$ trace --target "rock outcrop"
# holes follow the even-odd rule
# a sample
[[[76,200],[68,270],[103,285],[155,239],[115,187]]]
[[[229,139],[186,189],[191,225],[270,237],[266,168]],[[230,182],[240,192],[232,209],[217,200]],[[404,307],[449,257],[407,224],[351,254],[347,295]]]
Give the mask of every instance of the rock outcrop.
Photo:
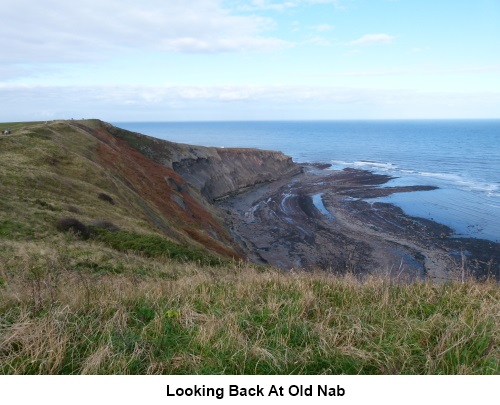
[[[180,144],[154,138],[144,135],[126,131],[110,126],[109,131],[154,161],[172,169],[197,190],[209,201],[214,201],[239,192],[256,184],[273,181],[300,173],[302,168],[293,162],[291,158],[278,151],[270,151],[255,149],[233,148],[217,148]]]
[[[292,162],[291,158],[280,152],[249,149],[222,149],[197,147],[196,149],[192,148],[191,152],[192,156],[185,157],[178,161],[173,162],[173,169],[192,185],[201,191],[204,196],[211,201],[223,198],[260,183],[273,181],[299,173],[301,169]]]
[[[114,173],[149,204],[154,208],[158,215],[148,212],[149,221],[169,237],[182,243],[189,243],[193,240],[210,250],[229,257],[245,257],[246,253],[233,238],[228,230],[224,216],[213,202],[238,193],[257,184],[288,178],[301,172],[302,168],[281,152],[252,149],[219,148],[188,145],[175,143],[124,130],[100,121],[86,121],[79,123],[75,122],[70,124],[98,139],[99,143],[96,151],[101,164]],[[182,234],[179,240],[178,232]]]

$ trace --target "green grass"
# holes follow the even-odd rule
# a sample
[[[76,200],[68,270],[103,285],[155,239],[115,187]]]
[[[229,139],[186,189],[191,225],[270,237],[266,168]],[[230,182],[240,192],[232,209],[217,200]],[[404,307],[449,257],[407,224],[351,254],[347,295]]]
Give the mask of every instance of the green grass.
[[[4,123],[0,123],[0,133],[4,130],[9,129],[13,131],[15,131],[19,129],[24,128],[28,126],[34,125],[42,123],[43,122],[18,122]]]
[[[193,261],[199,264],[212,265],[214,266],[228,261],[226,260],[212,256],[207,251],[195,250],[172,242],[158,235],[151,234],[145,235],[127,231],[122,231],[112,232],[102,229],[94,229],[92,237],[97,241],[102,242],[116,250],[123,252],[131,252],[149,257],[166,257],[182,261]]]
[[[32,228],[22,223],[17,222],[12,220],[5,219],[5,220],[0,221],[0,238],[19,239],[28,239],[32,237],[34,233]]]
[[[178,277],[174,280],[126,275],[107,271],[96,274],[94,268],[81,268],[78,278],[72,272],[59,274],[59,286],[54,284],[54,269],[39,275],[39,283],[34,279],[26,280],[24,288],[17,282],[15,298],[8,281],[3,287],[0,357],[1,372],[19,374],[47,373],[66,374],[95,373],[118,374],[402,374],[499,374],[498,287],[494,284],[478,283],[432,285],[427,283],[399,285],[373,278],[362,283],[351,277],[337,277],[320,274],[283,274],[275,271],[259,272],[249,266],[236,265],[213,272],[184,264],[177,264]],[[423,295],[435,303],[431,310]],[[34,292],[33,285],[38,286],[42,291]]]

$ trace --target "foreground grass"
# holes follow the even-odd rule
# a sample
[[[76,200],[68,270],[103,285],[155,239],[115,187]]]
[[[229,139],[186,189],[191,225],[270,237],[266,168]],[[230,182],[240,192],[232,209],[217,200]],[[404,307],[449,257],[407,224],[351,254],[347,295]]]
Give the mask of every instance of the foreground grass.
[[[500,312],[498,286],[493,283],[454,283],[437,285],[428,283],[396,284],[383,279],[368,279],[361,283],[354,278],[307,273],[285,274],[275,271],[259,271],[245,263],[215,268],[164,259],[155,261],[130,255],[121,272],[96,272],[89,268],[75,266],[58,252],[65,249],[55,247],[53,251],[32,255],[21,255],[1,265],[0,308],[0,372],[6,374],[97,374],[325,374],[498,374],[500,357],[498,317]],[[142,260],[148,271],[135,272]]]

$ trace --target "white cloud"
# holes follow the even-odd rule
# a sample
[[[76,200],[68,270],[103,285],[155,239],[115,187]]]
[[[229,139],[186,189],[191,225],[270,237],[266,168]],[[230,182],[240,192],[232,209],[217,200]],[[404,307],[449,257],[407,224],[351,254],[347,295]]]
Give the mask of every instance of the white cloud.
[[[306,77],[369,77],[392,76],[423,76],[446,75],[446,76],[457,75],[500,74],[500,65],[486,65],[484,66],[459,66],[452,68],[428,67],[417,67],[402,69],[389,69],[367,70],[357,70],[339,71],[320,74],[316,74],[306,75]]]
[[[391,44],[396,37],[394,36],[382,33],[376,34],[368,34],[364,35],[357,39],[350,42],[349,44],[355,46],[368,45],[372,45]]]
[[[334,26],[329,24],[321,24],[309,27],[312,30],[319,32],[326,32],[334,30]]]
[[[286,1],[274,0],[253,0],[249,2],[245,1],[236,1],[237,5],[236,8],[240,10],[249,11],[267,10],[280,12],[289,9],[323,4],[324,5],[332,5],[336,9],[341,10],[345,9],[344,2],[346,0],[290,0]]]
[[[491,92],[459,93],[419,92],[411,90],[382,90],[312,86],[147,86],[53,87],[0,85],[0,121],[34,120],[66,118],[98,118],[109,121],[128,120],[204,120],[261,119],[317,119],[350,118],[477,118],[498,117],[500,102],[500,93]]]
[[[3,63],[13,63],[26,64],[40,62],[52,63],[106,58],[111,54],[131,50],[149,50],[173,52],[226,52],[248,50],[266,50],[279,48],[289,45],[284,41],[265,34],[274,25],[271,19],[252,15],[248,16],[234,15],[224,8],[222,0],[191,0],[187,1],[169,0],[82,0],[75,2],[64,0],[0,0],[2,19],[0,26],[0,45]]]
[[[345,8],[347,7],[343,4],[347,1],[345,0],[303,0],[304,3],[307,3],[312,5],[319,4],[329,4],[333,5],[336,9],[341,10],[347,9]]]
[[[382,70],[359,70],[343,71],[321,74],[309,75],[309,77],[367,77],[390,76],[397,76],[402,75],[411,74],[411,71],[407,70],[397,69],[386,69]]]
[[[290,1],[282,2],[284,1],[275,2],[267,0],[253,0],[250,5],[244,5],[240,8],[248,10],[265,10],[282,11],[289,8],[297,7],[298,3],[297,1]]]
[[[332,46],[333,42],[329,39],[322,36],[313,36],[308,38],[301,42],[302,45],[307,45],[326,46]]]

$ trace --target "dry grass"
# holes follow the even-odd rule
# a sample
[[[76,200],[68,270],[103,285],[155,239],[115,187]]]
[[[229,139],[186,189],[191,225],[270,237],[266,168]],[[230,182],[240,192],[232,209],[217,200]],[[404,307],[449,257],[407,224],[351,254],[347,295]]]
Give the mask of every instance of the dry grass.
[[[1,288],[0,365],[2,373],[89,374],[225,373],[230,374],[339,374],[498,374],[500,360],[498,317],[500,312],[498,287],[496,283],[398,284],[377,277],[361,281],[352,276],[337,277],[319,273],[302,273],[286,274],[270,270],[262,273],[253,267],[238,263],[222,268],[199,268],[196,264],[180,263],[164,260],[150,263],[152,276],[135,274],[131,269],[145,258],[129,256],[130,268],[122,274],[97,274],[87,271],[76,271],[58,247],[44,253],[33,254],[34,245],[28,251],[17,252],[16,274],[11,261],[0,266],[0,274],[4,281]]]

